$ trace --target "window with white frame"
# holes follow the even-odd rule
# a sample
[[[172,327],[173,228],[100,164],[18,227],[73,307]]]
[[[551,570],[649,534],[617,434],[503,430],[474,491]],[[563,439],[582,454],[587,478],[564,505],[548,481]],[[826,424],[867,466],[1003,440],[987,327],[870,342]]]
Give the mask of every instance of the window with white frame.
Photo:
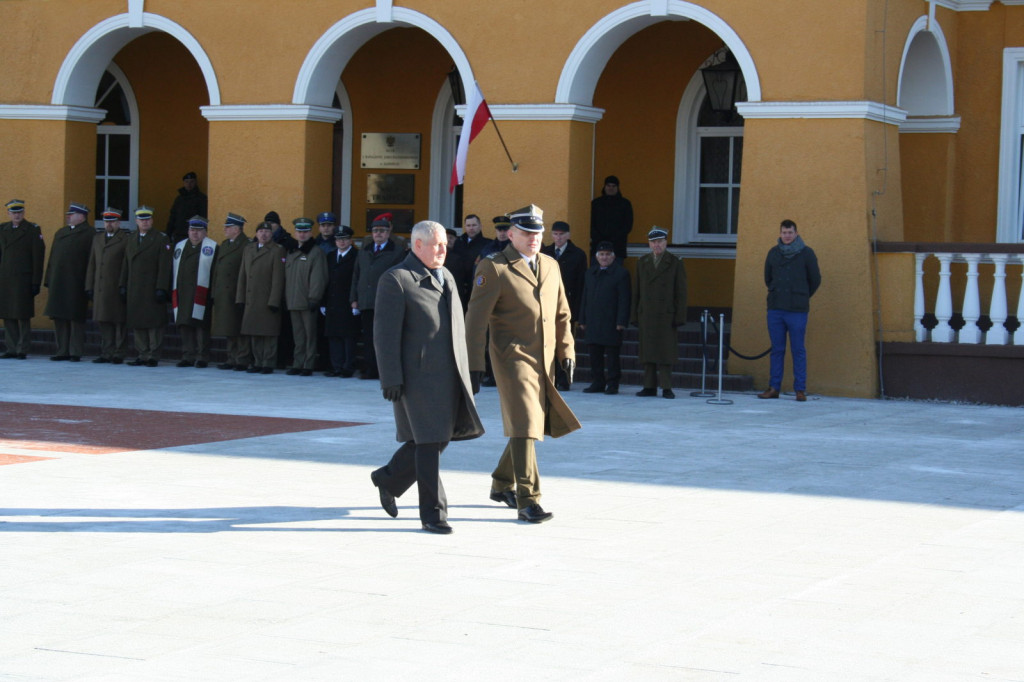
[[[113,66],[102,75],[97,91],[95,107],[106,111],[106,116],[97,126],[96,172],[94,206],[96,215],[100,215],[105,207],[110,206],[119,209],[127,216],[134,206],[136,194],[137,139],[133,97],[122,74]]]
[[[1005,48],[1003,55],[1002,104],[999,172],[999,186],[996,241],[1002,243],[1024,243],[1024,48]]]

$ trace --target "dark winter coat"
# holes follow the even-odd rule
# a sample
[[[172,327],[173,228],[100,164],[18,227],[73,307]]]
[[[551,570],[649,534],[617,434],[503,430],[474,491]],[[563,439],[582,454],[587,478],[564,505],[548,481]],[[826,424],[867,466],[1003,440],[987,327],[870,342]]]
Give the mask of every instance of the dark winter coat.
[[[90,254],[95,231],[91,224],[83,223],[73,227],[65,225],[55,234],[43,283],[48,289],[48,297],[44,314],[50,318],[84,322],[88,314],[88,299],[85,292],[85,282]]]
[[[126,304],[120,293],[121,279],[126,247],[131,238],[128,233],[119,230],[108,238],[105,231],[95,233],[86,278],[86,289],[93,292],[93,319],[98,322],[126,323]]]
[[[365,244],[360,250],[357,258],[350,297],[350,302],[356,302],[360,310],[369,310],[374,308],[378,281],[384,272],[403,261],[406,255],[404,251],[398,247],[393,239],[389,239],[381,252],[375,254],[372,240]]]
[[[243,309],[236,301],[238,280],[245,248],[251,241],[242,231],[234,240],[225,239],[220,243],[215,258],[211,282],[211,294],[213,298],[213,314],[211,334],[218,336],[240,336]]]
[[[126,325],[133,329],[153,329],[163,327],[167,324],[167,307],[170,301],[172,270],[172,251],[166,235],[151,229],[140,241],[138,232],[129,235],[125,249],[124,264],[121,275],[121,286],[127,290],[127,312]]]
[[[285,292],[286,306],[289,311],[305,311],[319,306],[326,288],[328,277],[326,259],[322,250],[318,248],[312,240],[309,240],[287,255],[285,269]]]
[[[586,343],[608,346],[617,346],[622,344],[622,332],[617,326],[625,328],[630,322],[631,296],[630,276],[628,270],[614,261],[607,269],[603,270],[596,264],[586,272],[579,323],[585,325],[584,338]]]
[[[217,249],[217,243],[207,237],[197,245],[193,245],[190,240],[186,239],[175,246],[175,258],[179,259],[177,278],[174,288],[177,296],[177,307],[174,324],[210,328],[211,311],[208,306],[203,312],[202,318],[198,319],[193,316],[201,256],[203,249],[208,248]],[[211,269],[211,283],[215,270],[215,264]],[[215,263],[216,255],[215,250],[212,255]]]
[[[768,287],[767,306],[769,310],[780,310],[794,312],[808,312],[810,299],[821,284],[821,277],[815,253],[811,248],[803,245],[802,239],[798,236],[799,244],[793,255],[787,258],[781,241],[767,253],[765,262],[764,275],[766,286]],[[791,247],[798,245],[795,240]]]
[[[349,297],[351,291],[355,265],[359,252],[354,246],[339,261],[336,250],[327,256],[328,272],[328,284],[323,302],[326,312],[325,335],[329,337],[355,337],[360,333],[361,327],[359,316],[353,314]]]
[[[649,253],[639,259],[637,264],[636,283],[632,296],[632,320],[639,328],[639,358],[642,363],[671,364],[678,358],[678,337],[677,328],[686,323],[687,301],[687,285],[685,268],[681,259],[666,251],[655,268],[653,254]]]
[[[588,266],[588,260],[585,252],[569,240],[566,245],[561,257],[556,257],[554,243],[542,247],[541,252],[554,258],[558,262],[566,294],[574,322],[579,320],[585,276]]]
[[[194,216],[207,216],[208,204],[207,196],[199,190],[197,186],[190,191],[182,187],[178,189],[178,196],[176,196],[169,214],[166,232],[170,244],[174,245],[188,237],[188,220]]]
[[[244,313],[240,332],[244,335],[255,336],[279,336],[281,327],[281,315],[280,308],[283,301],[285,278],[284,264],[286,256],[284,248],[271,242],[260,248],[258,243],[252,242],[245,248],[236,291],[236,302],[245,304]]]
[[[39,225],[23,220],[18,228],[14,228],[11,222],[0,224],[0,319],[29,319],[35,315],[34,300],[40,289],[44,273],[45,246]]]
[[[597,244],[603,241],[608,241],[613,244],[615,254],[618,259],[626,259],[627,252],[628,236],[633,226],[633,211],[631,202],[619,194],[613,195],[602,194],[591,201],[591,254],[595,253]]]

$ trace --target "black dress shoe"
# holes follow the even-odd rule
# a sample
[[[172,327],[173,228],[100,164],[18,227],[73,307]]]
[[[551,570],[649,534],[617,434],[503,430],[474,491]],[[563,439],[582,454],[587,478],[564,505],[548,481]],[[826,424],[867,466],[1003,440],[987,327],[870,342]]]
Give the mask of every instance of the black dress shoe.
[[[96,358],[92,361],[95,364],[106,364],[111,362],[111,360],[105,357],[101,356]]]
[[[199,360],[194,363],[195,368],[204,368],[208,367],[208,362],[204,360]]]
[[[495,491],[491,490],[489,497],[493,501],[506,504],[510,508],[517,508],[516,496],[514,492],[510,490],[506,491]]]
[[[662,397],[668,399],[673,399],[676,397],[672,389],[664,389],[662,392]]]
[[[584,393],[601,393],[605,391],[606,387],[602,384],[592,384],[581,391]]]
[[[301,370],[300,375],[306,377],[312,376],[313,372],[311,369],[305,369]]]
[[[333,377],[340,376],[340,373],[332,370],[329,370],[324,372],[324,376],[327,377]]]
[[[286,371],[286,375],[291,376],[295,376],[301,374],[302,369],[296,368],[290,368]]]
[[[139,358],[134,359],[125,363],[129,366],[143,366],[147,364],[146,361]]]
[[[553,517],[553,513],[544,511],[540,505],[535,503],[523,509],[520,509],[518,513],[518,519],[532,523],[541,523],[549,520]]]
[[[154,359],[150,359],[146,361],[146,366],[149,367],[157,367],[159,363],[158,360]]]
[[[17,357],[17,354],[12,352],[6,352],[1,355],[0,354],[0,359],[13,359]]]
[[[51,362],[52,361],[66,361],[70,359],[70,356],[66,355],[56,355],[50,357]]]
[[[645,388],[640,391],[636,393],[636,396],[641,397],[657,397],[657,389],[653,388]]]
[[[262,369],[263,368],[253,365],[255,366],[251,366],[246,370],[248,374],[249,373],[257,374],[261,373]]]
[[[233,370],[238,372],[242,372],[244,371],[246,372],[250,369],[245,365],[237,365],[235,366],[234,366]]]
[[[177,362],[175,366],[181,368],[191,367],[194,365],[194,361],[184,360],[184,359]]]
[[[393,518],[397,517],[398,511],[396,501],[393,495],[380,485],[378,481],[379,475],[377,470],[371,472],[370,478],[374,485],[378,489],[380,502],[381,506],[387,514]],[[443,532],[441,531],[433,531],[436,532]]]
[[[496,387],[496,382],[493,377],[485,376],[481,381],[481,386],[490,387]]]
[[[350,369],[342,369],[338,374],[339,377],[346,378],[351,378],[355,374],[354,370]]]
[[[570,385],[564,382],[556,382],[556,389],[560,391],[570,391],[571,389]]]
[[[217,366],[218,369],[223,370],[231,370],[236,369],[234,365],[230,363],[222,363]]]
[[[124,361],[123,358],[116,357],[111,360],[112,365],[113,364],[118,365],[123,364]]]
[[[439,534],[451,534],[453,531],[452,527],[445,521],[440,521],[436,523],[423,523],[422,525],[423,529],[429,532]]]
[[[260,373],[265,375],[269,374],[273,374],[275,370],[271,367],[264,367],[260,369]]]
[[[69,356],[69,358],[68,358],[70,362],[80,362],[81,358],[80,356]]]
[[[617,385],[608,385],[603,392],[607,395],[614,395],[618,394],[619,390]]]
[[[15,355],[16,359],[18,359],[22,360],[27,359],[27,354],[23,353],[19,353]]]

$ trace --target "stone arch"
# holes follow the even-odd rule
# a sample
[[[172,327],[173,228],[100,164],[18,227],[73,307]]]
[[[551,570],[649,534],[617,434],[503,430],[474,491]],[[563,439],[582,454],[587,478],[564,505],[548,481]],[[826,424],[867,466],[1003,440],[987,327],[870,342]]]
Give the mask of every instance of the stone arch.
[[[923,15],[915,22],[910,31],[902,54],[899,76],[897,106],[907,111],[909,116],[952,116],[954,112],[954,94],[950,55],[944,35],[937,21]]]
[[[118,52],[131,41],[140,36],[155,31],[160,31],[175,37],[192,55],[202,72],[207,88],[210,105],[215,106],[221,103],[218,81],[211,61],[197,39],[179,24],[159,15],[150,13],[132,14],[126,13],[111,17],[95,25],[80,38],[67,54],[55,81],[51,104],[92,107],[96,86],[101,76]]]
[[[559,103],[591,106],[595,89],[602,73],[612,55],[625,40],[644,28],[663,21],[681,18],[697,21],[720,37],[739,62],[747,86],[748,102],[761,101],[760,82],[752,56],[736,32],[723,20],[713,13],[695,4],[681,0],[641,0],[620,8],[605,16],[590,28],[576,44],[564,66],[557,87],[555,101]]]
[[[392,7],[389,12],[382,13],[378,8],[363,9],[347,16],[330,27],[316,42],[310,50],[299,72],[294,89],[292,104],[331,106],[338,78],[353,55],[370,39],[390,29],[400,27],[414,27],[425,31],[441,44],[451,57],[464,83],[473,83],[473,74],[466,55],[450,32],[433,19],[417,11],[401,7]]]

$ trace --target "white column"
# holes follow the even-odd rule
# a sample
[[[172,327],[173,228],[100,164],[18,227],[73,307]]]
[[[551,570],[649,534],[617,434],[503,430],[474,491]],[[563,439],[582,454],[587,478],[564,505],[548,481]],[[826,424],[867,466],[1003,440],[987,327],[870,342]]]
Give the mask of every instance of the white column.
[[[950,264],[954,257],[953,253],[935,253],[940,263],[939,284],[935,308],[935,315],[938,322],[931,335],[932,342],[949,343],[954,341],[955,333],[949,324],[953,311],[950,278]]]
[[[962,315],[965,321],[965,326],[959,331],[958,342],[963,343],[977,344],[981,342],[982,333],[977,324],[980,317],[980,298],[978,282],[979,273],[978,266],[982,256],[976,253],[960,254],[967,263],[968,269],[964,297]]]
[[[1013,345],[1024,345],[1024,269],[1022,269],[1021,276],[1021,286],[1018,293],[1018,302],[1016,315],[1018,320],[1021,324],[1015,332],[1013,338]],[[1016,259],[1024,264],[1024,256],[1018,255]]]
[[[927,329],[923,326],[922,321],[925,311],[925,303],[923,279],[923,264],[928,255],[924,253],[915,253],[915,282],[914,305],[914,324],[915,338],[917,342],[922,342],[927,340]]]
[[[1009,336],[1004,324],[1007,318],[1006,273],[1006,264],[1009,258],[1009,254],[989,254],[988,258],[992,260],[995,266],[993,287],[990,306],[989,316],[993,325],[986,334],[985,345],[1007,345]]]

